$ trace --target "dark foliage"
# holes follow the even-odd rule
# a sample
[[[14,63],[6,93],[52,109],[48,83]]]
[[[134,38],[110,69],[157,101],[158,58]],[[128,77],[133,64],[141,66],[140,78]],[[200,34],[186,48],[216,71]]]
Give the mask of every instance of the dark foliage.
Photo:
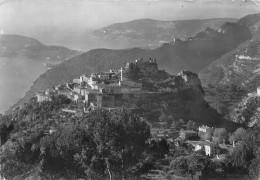
[[[150,136],[150,130],[148,125],[136,115],[131,115],[124,109],[113,112],[109,112],[103,109],[99,109],[81,117],[70,115],[62,112],[60,109],[70,105],[71,101],[62,96],[58,96],[53,101],[49,102],[38,103],[33,100],[21,109],[17,109],[12,115],[13,120],[10,119],[2,122],[1,129],[1,133],[7,134],[7,141],[3,144],[1,154],[2,173],[6,178],[10,178],[27,174],[32,171],[39,176],[48,179],[69,178],[67,179],[82,178],[103,178],[108,177],[129,179],[137,176],[149,170],[153,167],[151,156],[147,150],[148,146],[147,141]],[[6,125],[11,122],[11,125]],[[8,117],[4,116],[2,119]]]

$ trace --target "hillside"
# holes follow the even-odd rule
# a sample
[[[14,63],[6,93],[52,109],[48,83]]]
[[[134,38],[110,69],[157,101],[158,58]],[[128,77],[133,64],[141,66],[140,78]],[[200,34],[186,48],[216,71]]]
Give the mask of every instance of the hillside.
[[[56,85],[70,80],[84,73],[87,73],[104,70],[112,68],[119,68],[126,63],[138,58],[147,58],[151,57],[157,59],[160,67],[172,74],[176,74],[182,70],[185,69],[195,72],[199,72],[203,68],[226,53],[236,48],[241,43],[251,38],[251,34],[248,28],[245,26],[234,23],[225,23],[218,31],[208,28],[194,36],[184,41],[177,39],[170,43],[164,44],[160,47],[155,49],[143,49],[137,48],[120,50],[98,49],[92,50],[75,57],[53,68],[42,75],[36,80],[30,90],[26,93],[25,97],[18,102],[14,107],[21,105],[32,97],[38,91],[46,89],[52,85]]]
[[[249,94],[242,98],[241,99],[239,103],[235,106],[234,105],[233,111],[229,114],[229,118],[233,121],[238,123],[242,123],[250,127],[252,127],[257,124],[260,124],[260,119],[259,121],[260,114],[259,110],[260,100],[256,93],[249,93]]]
[[[224,55],[219,59],[214,62],[200,72],[200,76],[204,84],[225,85],[233,84],[239,86],[243,87],[249,91],[254,91],[259,84],[258,82],[259,74],[259,66],[260,58],[259,60],[260,50],[260,36],[258,36],[241,44],[238,48]]]
[[[214,108],[221,109],[221,107],[225,107],[227,109],[223,111],[227,113],[232,113],[238,104],[242,102],[249,92],[250,93],[255,92],[257,87],[260,85],[259,82],[260,78],[259,69],[260,58],[259,60],[260,50],[260,35],[258,29],[258,25],[260,22],[260,14],[253,15],[249,15],[243,18],[238,21],[239,24],[246,24],[249,28],[253,35],[252,39],[246,41],[241,44],[235,49],[227,53],[217,60],[202,70],[200,72],[199,76],[202,81],[203,86],[207,86],[206,91],[206,99],[213,104]],[[221,88],[224,93],[217,93]],[[212,96],[212,94],[217,94],[216,96]],[[225,87],[231,87],[232,91],[231,89]]]
[[[260,17],[260,13],[256,14],[251,14],[244,17],[240,19],[239,19],[238,23],[241,24],[243,24],[249,27],[253,35],[256,35],[260,33],[260,20],[259,22]]]
[[[200,72],[200,77],[204,86],[209,86],[206,88],[209,96],[206,96],[209,102],[215,103],[215,108],[219,108],[220,106],[228,108],[230,113],[232,113],[237,105],[242,102],[244,97],[246,97],[248,93],[255,92],[257,87],[260,85],[259,82],[260,78],[259,69],[260,58],[259,60],[260,38],[258,36],[241,44],[238,48],[231,52],[226,54],[216,61],[214,62],[208,67]],[[219,92],[217,96],[213,97],[212,98],[211,93],[216,94],[216,89],[221,89],[225,92],[221,94]],[[228,92],[226,86],[233,86],[235,90]]]
[[[260,24],[260,14],[249,15],[244,17],[237,21],[237,24],[244,25],[242,26],[247,26],[250,30],[253,37],[243,43],[235,49],[227,53],[204,69],[200,73],[200,77],[204,85],[206,85],[210,83],[216,85],[225,85],[232,84],[245,87],[246,88],[252,90],[257,86],[253,83],[255,78],[257,78],[258,74],[259,53],[260,41],[260,35],[258,31],[258,24]],[[249,87],[249,83],[252,87]]]
[[[122,39],[141,40],[145,40],[151,42],[155,42],[159,43],[165,41],[169,42],[174,40],[174,38],[185,38],[193,36],[202,31],[206,28],[209,27],[213,29],[217,29],[221,26],[226,22],[235,22],[237,19],[227,18],[218,18],[214,19],[198,19],[190,20],[164,21],[149,19],[139,19],[127,22],[121,23],[116,23],[100,29],[94,31],[94,35],[102,38],[115,39]]]
[[[45,72],[50,68],[76,55],[80,54],[80,51],[71,50],[67,48],[58,46],[48,46],[43,44],[37,40],[32,38],[16,35],[0,35],[0,87],[1,91],[0,96],[0,113],[2,113],[6,110],[12,105],[17,102],[19,98],[23,97],[26,91],[31,87],[33,83],[39,76],[41,74]]]
[[[38,61],[41,60],[59,61],[63,61],[66,59],[79,54],[79,52],[74,50],[71,50],[65,47],[57,46],[48,46],[43,44],[37,40],[32,38],[18,35],[14,35],[4,34],[5,35],[0,35],[0,57],[12,58],[13,57],[21,57],[25,58],[34,59]]]

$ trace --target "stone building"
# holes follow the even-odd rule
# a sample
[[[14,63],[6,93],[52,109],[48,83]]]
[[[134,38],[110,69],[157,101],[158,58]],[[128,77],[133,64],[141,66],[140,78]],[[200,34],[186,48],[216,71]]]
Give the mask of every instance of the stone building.
[[[199,127],[199,131],[205,133],[210,131],[214,131],[212,130],[214,129],[207,126],[202,125],[202,126]]]
[[[37,101],[38,102],[49,101],[53,101],[52,100],[51,96],[45,94],[45,92],[38,92],[36,93]]]
[[[212,156],[214,149],[213,143],[212,143],[208,141],[188,141],[188,144],[190,144],[194,147],[194,151],[204,150],[205,151],[205,155],[210,156]]]
[[[150,58],[148,61],[144,61],[143,59],[137,59],[135,62],[131,63],[127,63],[127,65],[125,67],[125,73],[128,78],[133,79],[137,79],[139,77],[147,77],[151,76],[159,71],[158,65],[155,59]]]
[[[258,87],[257,88],[257,96],[260,96],[260,86]]]

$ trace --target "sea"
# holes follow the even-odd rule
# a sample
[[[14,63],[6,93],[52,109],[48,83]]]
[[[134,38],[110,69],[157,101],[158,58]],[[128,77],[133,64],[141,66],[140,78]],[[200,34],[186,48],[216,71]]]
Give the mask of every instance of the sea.
[[[43,62],[31,59],[31,60],[20,58],[0,58],[0,113],[3,114],[11,106],[16,103],[19,99],[23,97],[30,88],[35,80],[42,74],[48,70],[48,69]],[[38,40],[47,45],[53,45],[64,46],[71,49],[78,50],[84,52],[88,51],[92,49],[102,48],[113,49],[123,49],[137,47],[148,48],[153,46],[151,43],[144,40],[108,39],[96,37],[92,35],[92,32],[84,33],[69,33],[61,32],[63,33],[32,34],[26,35],[32,37]]]

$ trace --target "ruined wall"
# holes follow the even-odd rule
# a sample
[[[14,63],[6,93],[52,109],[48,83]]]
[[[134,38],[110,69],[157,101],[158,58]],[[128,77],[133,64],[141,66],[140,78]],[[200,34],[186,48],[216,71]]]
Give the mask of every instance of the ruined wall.
[[[157,73],[159,71],[157,63],[147,62],[143,62],[145,63],[137,63],[136,66],[139,72],[140,77],[141,76],[148,77],[152,75]]]
[[[153,76],[153,75],[158,73],[159,70],[158,65],[156,62],[144,61],[137,61],[139,62],[132,63],[128,63],[125,69],[126,69],[124,76],[130,79],[138,79],[144,77],[148,77]]]

